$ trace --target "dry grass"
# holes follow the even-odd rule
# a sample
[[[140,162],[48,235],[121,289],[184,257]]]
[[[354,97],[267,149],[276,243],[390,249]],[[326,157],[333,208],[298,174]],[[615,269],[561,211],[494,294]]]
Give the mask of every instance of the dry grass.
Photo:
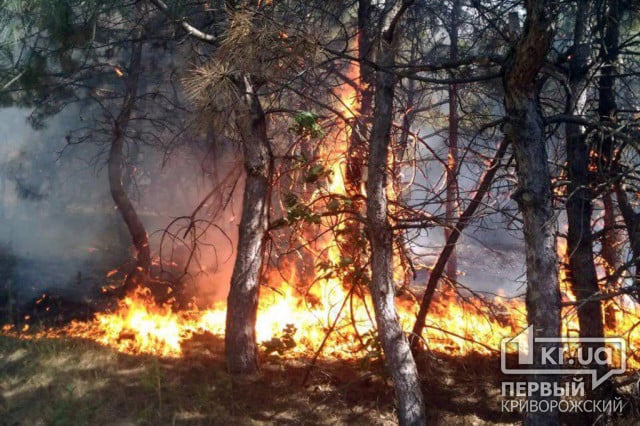
[[[25,340],[0,335],[0,425],[251,425],[292,424],[327,425],[331,424],[392,425],[396,423],[391,386],[379,362],[368,364],[366,369],[356,362],[323,361],[314,368],[307,384],[303,386],[302,381],[307,369],[307,362],[270,357],[264,360],[261,374],[241,380],[232,378],[225,372],[221,340],[211,336],[205,344],[199,342],[184,359],[161,359],[156,357],[126,355],[81,339],[47,339]],[[464,358],[424,358],[419,360],[423,373],[423,384],[430,424],[478,425],[519,423],[519,415],[499,413],[499,360],[475,355]],[[620,424],[637,424],[627,419]],[[566,424],[574,424],[569,418]]]
[[[234,380],[225,372],[221,341],[209,342],[207,353],[193,351],[185,359],[160,359],[155,357],[126,355],[84,340],[76,339],[53,339],[21,340],[0,335],[0,424],[15,425],[109,425],[310,424],[395,425],[392,390],[380,364],[373,364],[364,369],[358,363],[324,362],[315,367],[307,385],[301,385],[308,366],[305,362],[283,360],[276,357],[265,359],[260,374],[243,380]],[[488,403],[468,395],[470,382],[463,383],[463,387],[451,386],[443,393],[440,380],[424,382],[432,419],[454,421],[458,424],[484,424],[486,419],[496,418],[496,411],[478,409],[478,403],[484,406]],[[442,397],[449,398],[454,391],[460,399],[460,412],[449,402],[443,407]],[[466,371],[466,377],[474,377]]]
[[[220,352],[216,351],[206,358],[168,359],[120,354],[91,342],[75,339],[45,339],[24,341],[0,335],[0,424],[15,425],[143,425],[174,424],[178,425],[241,424],[394,424],[394,417],[387,392],[370,399],[353,399],[341,378],[326,370],[319,373],[323,383],[312,380],[308,386],[300,386],[305,366],[294,363],[266,362],[260,375],[242,380],[233,380],[225,372]],[[357,381],[360,373],[352,371],[346,378]]]

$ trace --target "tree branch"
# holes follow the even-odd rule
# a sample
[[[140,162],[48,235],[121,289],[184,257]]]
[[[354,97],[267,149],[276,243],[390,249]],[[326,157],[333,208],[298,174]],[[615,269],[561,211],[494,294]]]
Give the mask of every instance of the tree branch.
[[[148,0],[168,18],[175,21],[179,21],[180,25],[183,29],[188,35],[206,43],[213,44],[217,42],[217,37],[213,35],[204,32],[195,27],[187,22],[184,18],[178,19],[172,16],[167,5],[161,0]]]

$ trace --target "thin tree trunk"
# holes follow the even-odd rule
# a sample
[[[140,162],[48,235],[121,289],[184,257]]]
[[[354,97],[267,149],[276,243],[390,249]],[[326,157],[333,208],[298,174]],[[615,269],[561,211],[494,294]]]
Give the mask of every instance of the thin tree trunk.
[[[445,213],[446,219],[445,238],[445,242],[449,240],[450,235],[454,232],[453,228],[457,214],[458,184],[457,179],[458,157],[458,132],[459,126],[457,96],[458,96],[458,86],[454,83],[449,85],[449,118],[448,141],[448,158],[446,174],[446,196]],[[460,0],[454,0],[452,5],[450,35],[450,58],[452,62],[458,60],[458,23],[460,11]],[[447,263],[446,272],[447,278],[453,282],[457,281],[457,261],[456,248],[454,244]]]
[[[600,45],[600,58],[603,63],[598,81],[598,112],[601,122],[606,125],[610,125],[614,121],[617,110],[617,105],[615,89],[618,57],[619,53],[619,34],[620,4],[619,0],[611,0],[604,3],[605,9],[602,14],[603,35]],[[602,255],[605,265],[605,271],[609,280],[607,281],[610,286],[617,286],[617,282],[612,281],[620,264],[620,257],[618,244],[620,236],[616,226],[616,218],[615,207],[612,196],[613,188],[612,182],[613,178],[612,167],[613,151],[615,143],[613,135],[607,135],[601,140],[599,161],[600,177],[605,184],[602,196],[604,211],[604,231],[601,239]],[[615,317],[614,304],[608,303],[606,310],[606,322],[609,327],[615,327]]]
[[[567,160],[569,182],[568,186],[567,213],[568,228],[567,249],[570,269],[569,280],[578,302],[578,317],[581,337],[596,338],[604,336],[603,316],[600,301],[584,302],[599,291],[598,281],[593,252],[593,241],[591,224],[592,206],[591,182],[589,168],[589,148],[581,126],[575,123],[565,123],[565,129]],[[588,57],[590,52],[589,45],[585,43],[586,20],[589,14],[589,3],[584,0],[578,0],[574,30],[573,52],[569,66],[568,114],[574,114],[579,107],[581,94],[585,89]],[[594,349],[604,346],[600,343],[584,344]]]
[[[498,148],[489,166],[480,181],[477,189],[473,198],[458,220],[447,240],[444,247],[435,263],[429,278],[426,289],[421,302],[420,307],[412,333],[414,337],[413,344],[414,349],[418,349],[420,340],[417,336],[421,336],[426,324],[426,318],[438,284],[445,270],[449,256],[451,255],[456,244],[463,231],[467,226],[478,208],[481,204],[482,200],[490,188],[501,161],[505,153],[508,146],[507,140],[503,139]]]
[[[544,124],[538,97],[537,78],[551,44],[552,36],[552,15],[550,2],[543,0],[525,0],[527,15],[523,33],[505,65],[504,73],[505,109],[506,115],[505,136],[513,146],[517,165],[518,189],[512,197],[517,201],[523,220],[523,228],[526,252],[526,269],[527,283],[526,302],[528,323],[532,326],[534,337],[556,338],[560,336],[560,293],[558,285],[557,256],[555,248],[554,220],[550,174],[545,143]],[[529,412],[525,417],[525,425],[554,425],[558,423],[558,409],[547,412]],[[556,343],[536,344],[532,350],[534,358],[533,368],[545,369],[541,356],[543,348],[556,347]],[[557,382],[557,376],[550,375],[530,376],[533,382]],[[545,397],[539,392],[529,396],[530,400],[554,400],[558,397]]]
[[[236,261],[233,270],[227,304],[225,339],[226,358],[229,371],[233,374],[249,374],[254,373],[259,369],[258,354],[255,331],[258,303],[260,279],[264,250],[264,242],[268,226],[268,214],[270,195],[270,178],[272,170],[272,156],[267,135],[266,119],[259,100],[248,77],[244,77],[243,81],[238,84],[239,88],[244,95],[236,112],[237,116],[236,121],[242,141],[246,177]]]
[[[132,44],[132,50],[128,73],[125,78],[126,92],[120,112],[114,124],[112,140],[108,160],[108,172],[110,189],[112,197],[126,224],[136,251],[136,268],[127,275],[123,290],[128,292],[144,284],[148,276],[151,263],[150,249],[147,232],[137,214],[134,207],[123,186],[123,149],[127,130],[137,96],[141,70],[142,46],[141,34],[139,30]]]
[[[426,421],[424,404],[416,365],[406,336],[399,322],[395,304],[395,294],[393,282],[393,234],[387,215],[387,162],[389,151],[391,126],[393,118],[393,102],[396,81],[392,73],[380,70],[376,74],[375,107],[368,163],[367,198],[367,222],[372,255],[371,260],[372,267],[370,288],[374,307],[379,337],[384,351],[386,366],[392,378],[397,400],[398,421],[402,425],[423,425]],[[393,42],[395,21],[400,18],[388,11],[387,21],[382,29],[377,58],[381,68],[392,69],[395,61]]]
[[[616,211],[612,193],[608,191],[602,194],[603,208],[603,225],[604,231],[600,239],[601,247],[601,254],[605,271],[607,285],[614,288],[619,286],[619,279],[616,278],[618,269],[621,264],[621,258],[619,249],[621,242],[621,234],[616,227]],[[605,326],[610,329],[615,329],[617,325],[616,314],[617,309],[615,303],[611,300],[605,303]]]
[[[402,161],[405,159],[407,149],[408,149],[411,126],[415,116],[414,110],[415,106],[416,81],[410,78],[407,82],[406,97],[407,95],[406,104],[406,108],[402,118],[402,127],[399,139],[396,157]],[[412,58],[410,61],[410,65],[415,65],[416,61],[413,57],[414,53],[413,48],[411,52]]]
[[[347,194],[353,197],[361,194],[361,186],[363,182],[363,172],[367,149],[367,140],[372,113],[375,82],[375,71],[368,63],[372,60],[375,36],[372,27],[374,9],[371,0],[358,0],[358,31],[357,35],[359,66],[359,100],[358,113],[355,119],[353,131],[350,133],[347,155],[346,177],[345,181]]]

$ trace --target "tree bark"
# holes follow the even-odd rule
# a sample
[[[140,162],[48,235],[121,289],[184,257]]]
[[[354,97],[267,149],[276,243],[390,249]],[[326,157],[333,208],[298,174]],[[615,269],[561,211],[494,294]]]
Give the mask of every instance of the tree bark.
[[[108,160],[108,172],[110,189],[112,197],[125,222],[136,251],[136,266],[134,270],[127,274],[123,291],[128,292],[144,284],[148,276],[151,263],[150,249],[147,232],[137,214],[134,207],[123,186],[123,149],[127,130],[135,103],[137,95],[141,71],[142,47],[141,32],[137,31],[132,44],[132,50],[128,73],[125,78],[126,92],[120,112],[114,123],[113,133]]]
[[[347,151],[347,162],[345,182],[347,194],[353,197],[361,194],[361,186],[363,182],[363,171],[367,149],[367,140],[372,113],[375,83],[375,72],[369,63],[373,58],[373,53],[375,37],[373,22],[374,6],[370,0],[358,0],[358,24],[357,42],[359,63],[358,112],[353,124],[353,130],[350,135]]]
[[[601,254],[603,261],[608,286],[614,288],[619,286],[620,281],[617,277],[617,271],[621,264],[621,257],[619,248],[621,243],[621,233],[616,227],[616,211],[613,197],[613,193],[607,191],[601,195],[603,203],[603,225],[604,231],[600,239],[601,247]],[[610,329],[616,329],[616,304],[611,300],[605,303],[605,325]]]
[[[604,334],[603,314],[600,300],[586,301],[599,291],[598,281],[593,252],[593,241],[591,223],[592,211],[591,176],[589,170],[590,152],[583,129],[576,123],[565,123],[566,155],[569,181],[567,203],[566,203],[568,227],[567,248],[570,273],[568,279],[579,304],[577,312],[581,337],[590,338],[602,338]],[[569,90],[567,102],[568,108],[567,114],[574,115],[580,104],[580,98],[586,87],[586,76],[588,68],[589,46],[585,41],[585,32],[589,9],[589,3],[584,0],[577,0],[572,53],[569,65]],[[596,349],[604,345],[600,343],[584,344],[586,348]],[[595,365],[594,368],[607,368]]]
[[[554,220],[550,174],[545,143],[544,124],[538,98],[537,78],[551,44],[552,36],[552,19],[551,2],[544,0],[525,0],[527,14],[523,33],[511,53],[504,68],[503,84],[505,93],[504,101],[506,114],[505,135],[514,148],[517,165],[518,189],[513,195],[518,204],[522,216],[526,255],[526,271],[527,281],[526,302],[528,323],[532,326],[534,337],[560,337],[560,294],[558,285],[557,254],[555,249]],[[559,420],[557,409],[545,413],[539,412],[526,413],[525,425],[556,425]],[[534,345],[533,352],[534,357],[533,368],[541,369],[549,368],[540,362],[543,348],[558,346],[547,343]],[[558,376],[537,374],[529,379],[535,382],[556,382]],[[545,397],[537,393],[529,396],[530,400],[550,400],[558,397]]]
[[[446,193],[445,216],[447,226],[445,229],[445,242],[449,240],[450,235],[454,232],[453,228],[455,224],[457,214],[458,184],[457,179],[458,157],[458,132],[459,126],[457,96],[458,96],[458,89],[457,84],[453,83],[448,87],[449,97],[448,156],[446,175]],[[458,58],[458,23],[460,11],[460,0],[454,0],[452,6],[450,28],[450,60],[454,63]],[[446,274],[449,280],[453,282],[457,281],[457,260],[455,242],[447,263]]]
[[[598,114],[602,124],[609,127],[614,123],[617,110],[617,105],[615,89],[619,48],[619,25],[621,4],[619,0],[610,0],[604,3],[605,10],[600,19],[603,33],[600,43],[600,58],[602,65],[598,82]],[[605,189],[602,195],[604,214],[604,231],[601,239],[602,253],[609,286],[615,287],[619,284],[618,280],[613,281],[620,263],[620,255],[618,245],[620,237],[619,232],[616,228],[616,219],[615,206],[612,193],[614,192],[612,163],[615,140],[613,135],[608,134],[603,137],[600,143],[598,169]],[[606,310],[606,321],[608,326],[615,327],[615,313],[613,303],[608,303]],[[618,204],[623,208],[618,199]]]
[[[424,403],[416,365],[406,336],[399,322],[395,305],[395,294],[392,275],[393,263],[392,231],[387,215],[387,160],[389,152],[390,134],[393,117],[393,103],[396,80],[394,75],[387,71],[379,70],[376,74],[375,107],[368,162],[367,199],[367,223],[372,255],[371,260],[372,269],[370,287],[375,313],[378,333],[383,349],[387,368],[392,377],[397,400],[398,419],[401,425],[421,425],[426,423]],[[394,27],[398,17],[390,10],[382,27],[377,57],[379,65],[384,69],[392,69],[395,62],[393,42],[394,38]]]
[[[589,150],[581,126],[575,123],[568,123],[564,126],[567,146],[567,159],[569,183],[568,188],[569,195],[567,201],[568,233],[567,244],[571,274],[570,278],[573,289],[579,301],[587,299],[598,291],[597,275],[594,262],[591,223],[592,210],[589,171]],[[579,0],[577,6],[576,23],[574,33],[573,53],[569,68],[569,114],[573,114],[576,110],[581,92],[585,89],[589,47],[585,42],[585,23],[589,10],[587,1]],[[600,302],[586,302],[578,311],[581,337],[603,337],[602,316]]]
[[[267,128],[265,115],[253,86],[247,76],[237,85],[243,95],[236,112],[236,121],[242,142],[246,178],[239,234],[237,255],[233,270],[227,304],[225,339],[226,358],[229,371],[233,374],[254,374],[259,368],[258,352],[255,331],[258,303],[260,279],[264,250],[264,243],[268,226],[268,213],[270,197],[270,179],[272,171],[272,156],[267,135]]]

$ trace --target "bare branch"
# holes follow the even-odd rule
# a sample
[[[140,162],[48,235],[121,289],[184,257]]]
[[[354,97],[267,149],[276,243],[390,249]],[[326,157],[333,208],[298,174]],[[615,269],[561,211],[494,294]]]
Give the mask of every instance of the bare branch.
[[[164,14],[171,20],[178,21],[180,25],[186,33],[195,38],[201,41],[208,43],[213,44],[217,41],[217,37],[202,31],[187,22],[184,18],[178,19],[172,16],[167,5],[161,0],[149,0],[154,5]]]

